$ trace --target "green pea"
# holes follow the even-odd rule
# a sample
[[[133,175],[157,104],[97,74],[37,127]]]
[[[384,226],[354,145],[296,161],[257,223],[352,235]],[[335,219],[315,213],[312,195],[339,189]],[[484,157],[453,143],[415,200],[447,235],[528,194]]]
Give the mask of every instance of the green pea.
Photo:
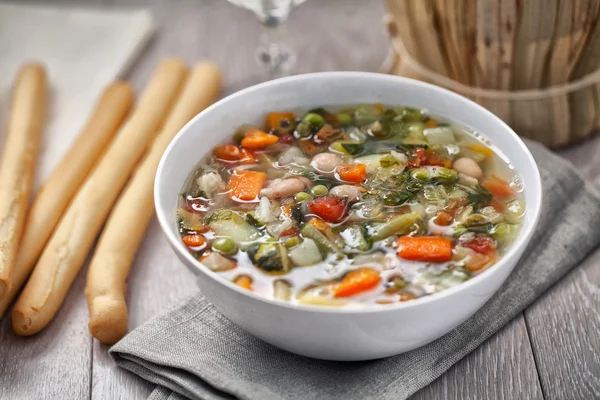
[[[352,123],[352,116],[346,113],[337,113],[336,116],[338,123],[338,125],[348,125]]]
[[[458,174],[455,170],[442,167],[440,167],[435,169],[433,175],[432,179],[448,182],[453,182],[457,180],[458,178]]]
[[[302,118],[302,122],[303,122],[309,125],[314,128],[318,128],[322,127],[325,123],[325,122],[324,118],[320,115],[315,113],[308,113]]]
[[[294,197],[294,198],[296,202],[300,202],[308,200],[312,200],[313,198],[309,193],[303,192],[298,192]]]
[[[328,188],[324,185],[315,185],[311,190],[311,194],[316,197],[319,197],[324,196],[328,194]]]
[[[302,122],[301,122],[297,125],[296,130],[297,134],[302,138],[308,137],[311,135],[312,129],[311,131],[311,127],[308,123]]]
[[[430,175],[428,170],[420,168],[418,168],[411,171],[410,174],[412,178],[417,180],[424,181],[425,181],[429,180]]]
[[[228,238],[219,238],[214,241],[212,245],[213,249],[222,253],[226,255],[232,255],[236,254],[238,250],[236,244],[232,239]]]

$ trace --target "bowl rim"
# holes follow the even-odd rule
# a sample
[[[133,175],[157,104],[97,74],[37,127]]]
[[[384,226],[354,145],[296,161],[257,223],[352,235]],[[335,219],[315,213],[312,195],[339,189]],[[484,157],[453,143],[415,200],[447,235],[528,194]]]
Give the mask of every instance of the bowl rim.
[[[497,269],[505,268],[508,260],[516,256],[518,261],[529,242],[538,223],[541,214],[542,196],[541,175],[532,154],[519,136],[507,124],[494,114],[478,104],[461,95],[439,86],[413,79],[380,73],[343,71],[330,71],[301,74],[280,78],[260,83],[230,94],[208,107],[193,118],[175,135],[162,155],[155,177],[154,186],[154,198],[155,210],[162,230],[174,251],[186,260],[185,265],[196,275],[201,273],[229,289],[263,303],[292,310],[334,314],[364,314],[390,312],[400,309],[408,309],[431,303],[442,301],[447,297],[478,284]],[[478,112],[486,114],[518,142],[518,149],[532,166],[533,186],[523,188],[538,194],[536,204],[526,204],[526,213],[533,213],[529,223],[523,226],[518,237],[507,252],[496,264],[467,281],[450,288],[406,302],[399,302],[395,304],[369,305],[362,307],[347,307],[301,304],[295,304],[265,297],[240,287],[232,282],[227,280],[205,266],[188,252],[178,236],[173,231],[167,212],[164,213],[160,194],[162,177],[166,165],[177,142],[190,131],[190,127],[196,124],[206,115],[237,97],[261,91],[267,88],[290,82],[335,78],[378,80],[425,88],[435,91],[448,98],[452,102],[466,102]]]

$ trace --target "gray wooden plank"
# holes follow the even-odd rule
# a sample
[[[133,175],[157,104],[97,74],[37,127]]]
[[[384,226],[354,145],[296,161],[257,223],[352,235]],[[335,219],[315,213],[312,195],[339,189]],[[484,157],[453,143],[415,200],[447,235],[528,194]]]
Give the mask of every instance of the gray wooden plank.
[[[31,337],[18,337],[12,331],[10,321],[10,311],[0,323],[0,399],[20,400],[31,399],[88,399],[90,394],[91,338],[85,325],[88,314],[83,292],[84,288],[85,271],[78,276],[61,309],[51,324],[43,332]]]
[[[143,87],[156,63],[165,56],[178,56],[191,63],[203,58],[210,58],[223,68],[227,94],[263,80],[268,77],[254,61],[254,50],[261,29],[251,13],[234,7],[223,0],[86,0],[89,5],[149,6],[157,18],[159,33],[132,71],[129,77],[138,91]],[[298,53],[298,63],[293,73],[329,70],[358,70],[377,71],[387,53],[387,43],[381,19],[384,11],[382,1],[342,0],[319,1],[311,0],[293,11],[288,28],[289,43]],[[522,319],[517,319],[484,345],[455,366],[431,386],[418,394],[416,398],[470,398],[462,393],[474,394],[485,399],[488,393],[497,393],[496,398],[513,393],[508,385],[531,385],[521,393],[531,393],[533,398],[537,398],[537,378],[531,371],[531,357],[527,352],[529,342],[523,331]],[[134,265],[129,285],[130,329],[134,328],[165,308],[170,302],[194,289],[193,277],[173,256],[155,220],[151,225]],[[107,353],[107,347],[95,342],[93,346],[92,397],[96,399],[115,398],[146,399],[153,386],[116,367]],[[72,321],[87,339],[87,313],[81,287],[73,289],[70,296],[77,296],[83,315]],[[0,389],[12,381],[19,385],[31,382],[20,377],[7,382],[0,373]],[[63,383],[53,381],[49,392],[59,390]],[[47,374],[46,367],[39,369],[38,378]],[[68,4],[74,1],[53,0],[57,3]],[[73,365],[70,356],[62,363]],[[71,398],[81,398],[81,396],[63,396]],[[69,348],[62,345],[58,349]]]
[[[543,392],[547,399],[585,399],[600,398],[600,250],[598,250],[541,298],[525,312],[525,316],[537,365]],[[600,137],[595,137],[580,144],[561,151],[560,154],[573,162],[596,187],[600,187]]]
[[[411,400],[474,399],[506,400],[519,399],[543,399],[542,392],[539,384],[537,372],[523,315],[521,314],[478,348],[456,364],[434,382],[411,397]]]
[[[600,399],[600,251],[597,251],[582,264],[554,287],[525,312],[527,325],[531,334],[531,340],[545,399]]]

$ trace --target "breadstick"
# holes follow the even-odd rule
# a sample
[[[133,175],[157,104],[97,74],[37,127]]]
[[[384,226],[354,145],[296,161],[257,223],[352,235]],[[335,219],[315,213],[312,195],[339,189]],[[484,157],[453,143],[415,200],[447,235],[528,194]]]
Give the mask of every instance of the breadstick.
[[[133,91],[129,84],[122,82],[117,82],[109,85],[99,100],[93,113],[82,132],[48,180],[36,196],[27,215],[23,234],[13,269],[11,278],[12,286],[0,299],[0,319],[24,283],[68,204],[117,131],[130,109],[133,98]]]
[[[46,75],[43,65],[32,63],[22,66],[18,74],[13,90],[11,110],[6,141],[4,147],[2,161],[0,168],[0,299],[11,287],[11,276],[25,222],[26,212],[32,185],[45,111],[46,97]]]
[[[106,224],[97,246],[88,271],[86,293],[90,315],[89,328],[91,334],[102,343],[113,344],[127,333],[128,315],[125,299],[126,281],[133,259],[143,237],[146,229],[154,214],[153,201],[153,186],[155,173],[162,155],[174,135],[194,116],[213,102],[221,91],[221,79],[219,71],[213,63],[203,62],[194,68],[177,102],[158,136],[121,195]]]
[[[69,206],[40,257],[29,280],[15,305],[12,315],[13,330],[20,335],[32,335],[43,329],[52,319],[60,307],[66,295],[112,206],[133,168],[170,109],[183,82],[186,72],[185,64],[177,60],[166,60],[158,67],[129,120],[125,124],[110,145],[102,159],[87,178]]]

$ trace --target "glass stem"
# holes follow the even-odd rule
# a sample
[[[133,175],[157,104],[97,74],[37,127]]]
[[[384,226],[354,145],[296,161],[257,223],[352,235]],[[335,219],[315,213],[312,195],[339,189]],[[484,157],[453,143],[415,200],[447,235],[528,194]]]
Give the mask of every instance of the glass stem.
[[[295,62],[295,55],[284,43],[286,30],[285,22],[289,13],[290,3],[279,9],[274,9],[272,5],[266,3],[270,0],[263,0],[264,14],[261,20],[263,27],[263,31],[260,37],[260,42],[256,54],[258,62],[266,69],[269,74],[271,79],[279,77],[283,75],[292,67]]]

